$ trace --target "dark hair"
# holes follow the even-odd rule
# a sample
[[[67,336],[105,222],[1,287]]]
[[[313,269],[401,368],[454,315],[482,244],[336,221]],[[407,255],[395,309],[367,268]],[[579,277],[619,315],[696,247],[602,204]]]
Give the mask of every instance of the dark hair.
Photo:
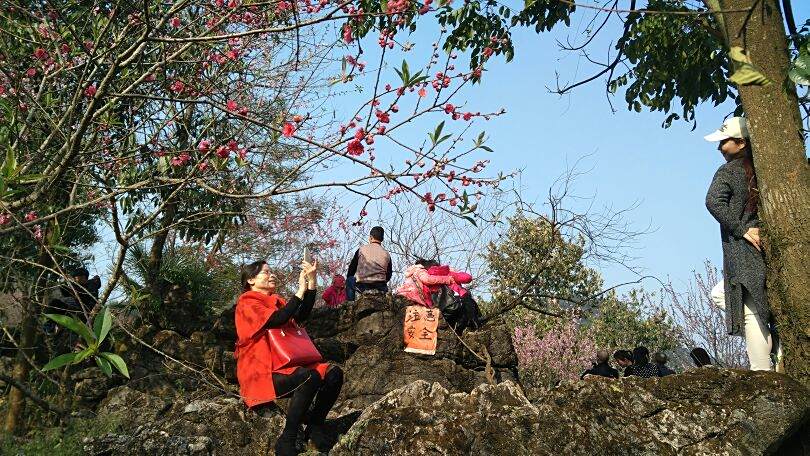
[[[656,352],[653,357],[654,362],[660,364],[665,365],[667,362],[668,358],[665,354],[660,352]]]
[[[641,365],[649,363],[649,350],[643,346],[639,346],[633,349],[633,355],[632,353],[634,363]]]
[[[242,266],[241,276],[242,292],[251,291],[251,286],[248,282],[248,280],[255,278],[261,271],[264,265],[267,264],[265,260],[259,260]]]
[[[431,259],[427,259],[417,258],[417,259],[414,264],[420,265],[427,269],[433,266],[437,266],[440,264],[436,261]]]
[[[71,276],[76,277],[81,277],[81,276],[89,278],[89,272],[86,268],[82,267],[79,267],[72,270]]]
[[[690,356],[694,362],[697,367],[702,367],[708,365],[712,365],[711,360],[706,350],[700,347],[695,347],[690,352]]]
[[[370,237],[377,241],[382,242],[384,239],[384,230],[382,227],[378,226],[374,226],[370,231]]]
[[[613,355],[614,359],[619,360],[623,360],[632,361],[633,359],[632,353],[628,350],[616,350]]]
[[[758,213],[759,195],[758,184],[753,162],[753,156],[750,138],[732,138],[738,145],[741,140],[743,140],[747,143],[740,154],[747,180],[748,186],[748,194],[745,211],[754,214]]]

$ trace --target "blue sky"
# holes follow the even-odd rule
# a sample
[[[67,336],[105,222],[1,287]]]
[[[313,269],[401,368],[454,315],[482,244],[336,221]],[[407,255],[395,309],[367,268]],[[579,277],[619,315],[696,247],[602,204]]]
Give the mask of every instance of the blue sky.
[[[579,170],[592,170],[576,181],[575,194],[593,197],[596,207],[609,206],[619,209],[637,205],[626,217],[637,230],[651,229],[650,233],[642,236],[630,254],[638,258],[633,265],[664,280],[671,279],[678,288],[685,286],[695,270],[701,270],[706,259],[719,266],[722,262],[718,225],[704,207],[705,194],[714,172],[723,162],[715,144],[706,142],[702,137],[717,128],[733,108],[731,102],[717,107],[706,104],[697,109],[697,129],[692,132],[692,123],[677,121],[667,130],[661,127],[665,114],[627,112],[622,93],[613,98],[614,114],[606,100],[603,83],[598,81],[576,89],[570,95],[560,96],[550,93],[545,87],[555,86],[555,71],[563,82],[589,76],[593,67],[577,54],[560,51],[556,41],[568,37],[579,43],[590,15],[576,13],[569,28],[557,28],[552,33],[535,34],[532,30],[518,29],[514,35],[516,55],[510,64],[497,57],[491,63],[481,85],[461,93],[457,100],[470,102],[469,110],[494,111],[503,106],[508,114],[476,127],[486,129],[493,149],[491,170],[524,170],[520,183],[525,200],[542,200],[551,184],[574,163],[581,159]],[[420,29],[409,39],[417,45],[406,57],[412,65],[427,58],[436,31],[420,24]],[[637,275],[618,264],[603,263],[595,266],[602,272],[607,286],[636,279]],[[365,39],[365,62],[376,62],[379,54],[375,35]],[[810,15],[809,2],[793,2],[796,23],[803,24]],[[619,36],[620,24],[615,22],[605,30],[605,37]],[[420,136],[439,120],[434,119],[413,131]],[[608,42],[596,40],[594,49],[608,50]],[[392,57],[387,61],[397,66],[402,57]],[[459,57],[457,65],[460,69],[467,64]],[[657,289],[657,282],[643,284]]]
[[[570,30],[541,36],[525,29],[515,35],[516,56],[512,63],[492,65],[477,96],[478,103],[496,103],[508,108],[508,115],[492,122],[488,129],[497,153],[493,159],[502,169],[521,168],[525,170],[524,184],[527,192],[542,194],[554,179],[571,163],[584,156],[582,167],[593,170],[578,181],[577,192],[583,195],[595,195],[597,203],[612,205],[617,208],[628,207],[638,200],[639,206],[628,216],[638,230],[651,225],[655,231],[642,237],[633,253],[647,273],[672,280],[677,285],[686,283],[694,269],[700,270],[705,259],[721,266],[722,256],[718,225],[704,207],[706,190],[716,169],[723,161],[714,144],[706,142],[702,137],[719,126],[733,107],[730,103],[716,107],[705,104],[697,112],[697,130],[691,131],[692,123],[676,122],[668,129],[660,128],[665,116],[660,113],[628,112],[621,94],[613,100],[618,112],[612,113],[604,95],[604,86],[600,83],[590,84],[562,97],[548,92],[545,87],[555,85],[555,70],[564,78],[584,77],[590,74],[578,68],[587,65],[585,60],[559,50],[552,37],[574,36],[578,25],[575,19]],[[599,265],[607,284],[622,282],[635,277],[620,265]],[[796,23],[801,24],[810,17],[810,2],[793,2]]]
[[[488,122],[475,123],[474,132],[486,129],[494,153],[476,157],[492,159],[489,171],[523,170],[519,183],[524,199],[542,201],[550,185],[574,163],[580,161],[579,170],[591,170],[577,180],[574,190],[577,195],[593,198],[596,207],[610,206],[619,209],[638,206],[625,217],[636,230],[652,229],[628,253],[637,258],[632,264],[647,274],[670,280],[681,289],[707,259],[718,265],[722,264],[718,224],[705,209],[704,197],[712,176],[723,160],[715,146],[701,138],[718,127],[733,107],[729,104],[716,107],[704,105],[697,110],[697,130],[691,131],[692,123],[676,122],[668,129],[660,128],[665,116],[661,113],[627,112],[621,92],[612,100],[617,111],[613,114],[605,97],[603,84],[598,81],[579,88],[564,97],[549,93],[545,86],[555,86],[555,73],[559,73],[561,80],[573,80],[590,75],[586,59],[560,50],[555,40],[571,39],[578,42],[590,16],[580,13],[575,14],[570,28],[558,28],[549,33],[537,34],[530,30],[516,30],[514,35],[516,54],[512,62],[506,63],[499,57],[493,59],[481,84],[460,93],[455,102],[467,104],[472,111],[492,112],[506,107],[507,113]],[[417,68],[428,60],[437,29],[420,25],[420,29],[408,39],[417,46],[404,56]],[[606,287],[638,278],[620,264],[604,263],[593,265],[604,275]],[[421,141],[441,118],[431,117],[429,121],[415,123],[405,138],[412,144]],[[351,209],[350,218],[354,219],[359,209],[357,196],[329,189],[326,195],[337,198]],[[332,100],[335,111],[357,108],[358,95],[349,94]],[[363,43],[366,53],[363,60],[375,63],[379,57],[375,36],[370,35]],[[803,24],[810,16],[810,2],[793,2],[796,23]],[[112,257],[99,246],[94,252],[101,262],[95,266],[102,271]],[[385,221],[386,215],[384,210],[369,214],[368,222]],[[615,23],[604,32],[606,37],[616,37],[621,24]],[[357,170],[343,164],[335,172],[349,176]],[[396,76],[389,66],[382,81],[395,83]],[[398,67],[403,57],[394,53],[387,62]],[[384,145],[378,144],[378,156],[383,160],[387,152]],[[595,42],[595,49],[608,50],[606,42]],[[456,63],[459,70],[467,66],[462,56]],[[644,282],[645,287],[658,288],[657,282]],[[336,86],[336,90],[351,90],[351,86]]]

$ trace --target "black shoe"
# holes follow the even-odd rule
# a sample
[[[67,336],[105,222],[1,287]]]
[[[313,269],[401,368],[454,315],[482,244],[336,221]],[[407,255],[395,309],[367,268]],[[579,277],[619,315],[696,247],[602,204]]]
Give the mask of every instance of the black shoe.
[[[326,426],[322,424],[323,425],[312,425],[308,426],[306,431],[308,440],[319,452],[328,453],[329,451],[336,442],[334,436],[330,435]]]
[[[277,441],[274,448],[276,456],[297,456],[299,452],[296,446],[295,438],[288,438],[282,435]]]

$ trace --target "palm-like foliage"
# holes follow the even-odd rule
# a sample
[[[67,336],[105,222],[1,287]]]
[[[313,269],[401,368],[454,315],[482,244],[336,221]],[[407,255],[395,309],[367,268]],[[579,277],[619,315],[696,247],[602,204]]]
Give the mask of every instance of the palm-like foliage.
[[[188,247],[169,249],[162,257],[159,268],[156,274],[149,270],[149,250],[142,245],[137,245],[130,249],[125,264],[125,281],[130,305],[137,308],[145,320],[163,327],[173,327],[180,322],[172,320],[182,315],[189,315],[203,320],[216,311],[231,304],[238,290],[238,272],[236,267],[228,263],[217,265],[210,264],[198,250]],[[154,277],[156,287],[147,286],[150,277]]]

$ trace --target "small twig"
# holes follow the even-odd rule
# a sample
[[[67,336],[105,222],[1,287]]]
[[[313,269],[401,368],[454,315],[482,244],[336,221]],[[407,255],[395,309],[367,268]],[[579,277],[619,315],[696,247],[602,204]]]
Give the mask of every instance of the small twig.
[[[66,411],[56,406],[52,405],[43,399],[28,387],[15,379],[4,374],[0,374],[0,380],[5,382],[8,384],[13,386],[22,392],[26,396],[43,409],[56,414],[62,417],[66,415]]]

